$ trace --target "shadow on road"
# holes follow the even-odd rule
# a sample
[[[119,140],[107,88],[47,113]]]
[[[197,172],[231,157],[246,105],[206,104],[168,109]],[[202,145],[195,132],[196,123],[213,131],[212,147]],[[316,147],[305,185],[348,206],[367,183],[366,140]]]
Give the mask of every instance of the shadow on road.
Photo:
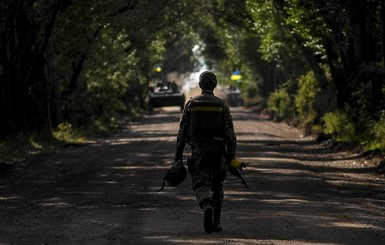
[[[180,113],[173,111],[159,112],[135,122],[114,136],[102,139],[83,147],[69,147],[60,152],[38,155],[14,168],[7,176],[1,179],[0,192],[0,243],[5,244],[209,244],[380,244],[384,238],[385,224],[383,216],[385,204],[383,187],[384,181],[376,179],[371,167],[346,167],[346,161],[358,161],[357,157],[325,149],[311,140],[293,136],[292,129],[288,130],[284,125],[256,119],[239,110],[235,118],[243,118],[237,122],[239,157],[249,163],[242,173],[252,190],[246,190],[235,177],[229,176],[225,184],[225,202],[223,216],[224,232],[209,235],[203,232],[201,211],[195,202],[189,176],[180,187],[166,187],[163,192],[155,193],[161,184],[161,180],[172,161]],[[285,132],[289,132],[290,137],[285,137]]]

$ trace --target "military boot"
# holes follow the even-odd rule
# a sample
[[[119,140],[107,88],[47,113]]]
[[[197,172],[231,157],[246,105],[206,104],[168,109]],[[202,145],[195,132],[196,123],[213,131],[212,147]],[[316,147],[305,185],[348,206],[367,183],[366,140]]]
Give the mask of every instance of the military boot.
[[[221,208],[214,208],[214,222],[213,231],[216,232],[220,232],[222,231],[222,227],[220,222]]]
[[[201,205],[204,213],[204,228],[206,233],[212,233],[214,228],[213,217],[214,210],[210,202],[205,201],[205,202]]]

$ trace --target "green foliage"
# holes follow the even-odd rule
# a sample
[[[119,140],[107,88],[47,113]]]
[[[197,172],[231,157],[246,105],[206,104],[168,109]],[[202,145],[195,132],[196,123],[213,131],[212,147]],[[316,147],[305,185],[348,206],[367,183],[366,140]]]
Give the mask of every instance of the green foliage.
[[[263,107],[260,109],[262,109],[266,108],[265,101],[259,94],[259,92],[258,88],[255,83],[247,82],[249,83],[246,83],[242,90],[242,96],[244,100],[245,105],[248,106],[256,106]]]
[[[276,116],[278,116],[280,119],[287,118],[292,115],[291,114],[291,100],[289,95],[285,88],[280,88],[279,90],[271,94],[271,95],[268,100],[268,109],[274,112]]]
[[[37,152],[48,151],[54,148],[60,144],[48,131],[44,133],[36,134],[35,133],[23,134],[19,134],[11,136],[6,139],[0,140],[0,162],[11,163],[24,161],[29,155]]]
[[[190,34],[190,36],[187,32],[184,36],[173,43],[173,48],[167,49],[164,55],[163,64],[167,72],[171,72],[186,73],[193,71],[197,67],[199,63],[198,59],[194,56],[193,52],[193,48],[196,42],[197,42],[197,38],[195,34]]]
[[[320,89],[316,78],[314,72],[309,72],[305,75],[300,77],[298,81],[298,85],[299,87],[297,95],[295,96],[295,100],[296,110],[298,114],[299,120],[306,125],[313,124],[317,116],[317,112],[316,112],[314,103],[316,96]]]
[[[278,37],[281,31],[279,21],[276,21],[277,15],[277,11],[274,7],[273,1],[257,2],[259,1],[248,1],[248,7],[251,11],[255,26],[255,30],[261,38],[261,52],[266,60],[272,60],[279,55],[279,48],[285,44],[281,42]]]
[[[336,93],[332,84],[328,79],[328,73],[326,68],[325,71],[326,76],[318,76],[312,71],[308,72],[306,75],[302,76],[298,79],[298,89],[297,93],[295,97],[295,105],[298,119],[307,133],[316,132],[321,132],[322,116],[331,111],[334,111],[336,108]]]
[[[34,148],[33,146],[26,137],[22,136],[18,135],[20,136],[14,136],[14,137],[3,140],[0,141],[0,162],[6,162],[6,163],[22,161],[25,157],[27,152],[28,152]],[[35,146],[39,147],[38,145],[34,144]]]
[[[258,94],[258,86],[257,88],[256,84],[252,84],[248,83],[245,89],[246,91],[246,98],[251,99],[257,96]]]
[[[85,138],[83,138],[77,130],[75,130],[71,124],[67,122],[64,122],[59,124],[57,130],[54,130],[53,132],[53,136],[58,140],[66,144],[70,143],[71,144],[77,143],[75,144],[83,143],[85,142]]]
[[[66,122],[59,124],[58,128],[52,132],[47,131],[39,133],[40,134],[35,133],[21,134],[14,135],[6,139],[0,140],[0,162],[10,163],[19,162],[23,161],[31,155],[37,152],[49,152],[56,149],[57,147],[61,147],[68,144],[83,144],[86,140],[78,131],[74,129],[70,123]]]
[[[385,152],[385,115],[383,115],[378,121],[373,123],[371,129],[371,136],[367,144],[368,148],[372,150],[376,150],[377,149],[383,152]]]
[[[12,133],[44,129],[57,126],[60,122],[67,121],[75,128],[90,126],[107,129],[118,125],[123,117],[129,117],[141,112],[143,97],[150,81],[155,78],[164,78],[169,71],[190,72],[197,68],[199,63],[192,50],[197,45],[207,67],[216,71],[221,81],[228,85],[231,72],[236,69],[241,70],[243,83],[241,89],[248,102],[266,104],[266,98],[271,94],[268,106],[280,116],[286,116],[290,107],[289,98],[295,97],[295,107],[298,118],[306,127],[315,129],[321,125],[321,117],[331,111],[345,110],[357,131],[379,140],[374,143],[378,145],[382,138],[382,131],[379,114],[385,110],[384,89],[384,45],[382,36],[384,27],[381,1],[305,1],[301,0],[281,1],[218,0],[214,1],[199,0],[195,1],[181,0],[159,1],[146,0],[136,1],[45,1],[17,1],[13,4],[0,4],[1,22],[0,34],[4,39],[0,48],[2,65],[0,69],[0,112],[0,136],[4,137]],[[328,123],[326,128],[340,135],[346,133]],[[327,122],[341,122],[343,118],[327,115]],[[161,64],[164,74],[152,72],[155,64]],[[286,85],[286,95],[281,89],[271,95],[287,81],[292,81],[290,85]]]
[[[160,64],[165,72],[176,71],[185,71],[193,68],[196,64],[191,50],[194,45],[195,35],[185,21],[195,16],[191,10],[194,5],[187,1],[183,1],[164,3],[146,0],[135,2],[116,1],[113,5],[95,2],[77,2],[71,5],[70,10],[61,16],[61,29],[56,33],[59,38],[56,42],[67,51],[63,56],[63,74],[64,80],[72,76],[70,64],[77,65],[82,69],[72,90],[70,85],[70,93],[62,103],[64,115],[61,121],[69,121],[75,127],[90,127],[99,130],[105,130],[118,126],[124,119],[136,116],[143,108],[143,100],[149,81],[157,75],[153,70],[154,64]],[[66,33],[73,33],[68,39],[61,36]],[[64,83],[64,89],[69,86]],[[86,58],[82,65],[82,58]]]
[[[294,0],[292,1],[288,1],[286,6],[282,6],[286,14],[285,23],[293,36],[299,39],[303,42],[303,46],[311,49],[318,56],[325,55],[325,50],[322,41],[323,41],[321,37],[326,36],[330,34],[330,30],[327,26],[320,12],[321,11],[315,2],[311,1]]]
[[[281,79],[278,84],[305,72],[307,68],[306,61],[302,55],[301,57],[301,45],[302,39],[297,36],[297,32],[302,32],[300,25],[306,25],[307,22],[302,23],[301,10],[294,7],[292,1],[248,1],[249,16],[251,16],[254,22],[254,31],[260,40],[260,44],[259,51],[265,61],[275,63],[278,67],[284,71],[288,76]],[[293,23],[297,24],[294,26],[291,24]]]
[[[322,118],[322,119],[324,123],[324,132],[334,137],[336,140],[344,142],[350,142],[355,141],[355,129],[354,125],[350,120],[350,119],[345,112],[330,112],[325,114]]]

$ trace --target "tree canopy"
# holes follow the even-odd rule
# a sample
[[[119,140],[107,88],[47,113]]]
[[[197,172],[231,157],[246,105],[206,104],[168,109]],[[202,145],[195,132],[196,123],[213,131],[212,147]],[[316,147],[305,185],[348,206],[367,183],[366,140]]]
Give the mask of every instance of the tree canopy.
[[[225,0],[165,0],[157,1],[143,0],[91,1],[69,0],[3,0],[0,4],[0,115],[0,137],[5,137],[16,133],[51,130],[63,122],[69,122],[77,127],[89,126],[102,127],[116,124],[121,116],[139,113],[144,107],[144,98],[149,81],[160,76],[153,69],[160,64],[164,76],[171,71],[186,75],[198,69],[202,58],[209,69],[213,69],[223,82],[230,82],[231,71],[238,70],[242,72],[242,90],[250,97],[273,98],[275,102],[281,95],[286,107],[273,106],[269,109],[289,108],[290,113],[278,113],[295,119],[306,128],[328,127],[331,119],[344,117],[353,123],[356,136],[363,132],[368,136],[384,137],[377,133],[383,129],[380,125],[385,119],[384,55],[385,23],[385,2],[374,0],[343,1],[339,0],[241,0],[237,1]],[[342,116],[330,118],[330,113]]]

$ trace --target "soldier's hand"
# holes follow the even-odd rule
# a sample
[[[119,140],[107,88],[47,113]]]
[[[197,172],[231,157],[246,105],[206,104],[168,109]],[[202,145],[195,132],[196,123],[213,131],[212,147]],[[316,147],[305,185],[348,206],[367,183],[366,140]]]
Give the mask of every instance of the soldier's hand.
[[[182,159],[178,158],[175,158],[174,161],[174,163],[179,162],[183,162]]]

